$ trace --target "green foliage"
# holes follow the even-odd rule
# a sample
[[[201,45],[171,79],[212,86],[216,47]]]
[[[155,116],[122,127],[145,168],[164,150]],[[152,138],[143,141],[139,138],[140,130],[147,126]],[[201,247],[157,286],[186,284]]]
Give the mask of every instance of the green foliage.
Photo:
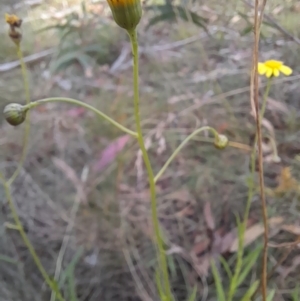
[[[154,25],[160,22],[165,21],[174,22],[179,18],[187,22],[189,21],[197,26],[203,28],[207,32],[207,24],[208,20],[192,11],[188,8],[184,6],[178,5],[173,5],[167,2],[166,4],[162,5],[152,5],[145,7],[146,11],[155,12],[157,15],[150,19],[147,28],[149,28]]]
[[[242,301],[250,301],[253,295],[257,289],[259,284],[259,280],[255,280],[257,281],[253,282],[241,300]]]
[[[107,33],[107,27],[103,24],[100,23],[98,18],[92,14],[87,12],[84,4],[82,4],[82,8],[80,12],[74,12],[69,15],[61,22],[57,24],[47,26],[36,32],[42,32],[51,30],[55,30],[58,36],[59,44],[56,50],[54,57],[50,66],[50,71],[54,73],[58,72],[76,63],[85,71],[90,70],[97,63],[106,63],[109,58],[110,51],[109,48],[109,42],[106,35]]]
[[[212,271],[215,283],[217,295],[218,297],[218,301],[226,301],[225,292],[222,282],[221,277],[217,269],[214,261],[212,261],[211,266],[212,267]]]
[[[244,281],[257,261],[260,254],[262,250],[262,245],[260,245],[253,251],[249,252],[249,254],[244,257],[243,261],[242,270],[239,276],[237,284],[237,287],[241,285]]]
[[[215,283],[218,301],[226,301],[231,300],[237,293],[239,289],[244,283],[247,277],[255,265],[262,250],[262,245],[258,245],[255,250],[243,255],[241,263],[241,270],[237,264],[233,272],[232,272],[229,265],[224,258],[220,257],[220,261],[227,275],[229,281],[228,292],[226,293],[221,280],[221,277],[218,271],[214,262],[211,263],[213,277]],[[244,295],[242,299],[244,301],[250,300],[259,285],[259,281],[257,280],[251,284],[249,288]],[[239,239],[241,239],[242,232],[242,224],[238,224]],[[243,245],[239,244],[239,251],[241,251],[241,247],[243,250]],[[227,298],[224,296],[228,296]]]
[[[300,300],[299,285],[297,285],[291,294],[291,297],[293,301],[298,301]]]
[[[12,264],[18,264],[18,261],[8,256],[0,254],[0,261],[1,261]]]
[[[250,17],[250,16],[239,11],[237,11],[237,13],[246,23],[245,27],[240,31],[241,36],[244,36],[253,32],[253,22]],[[278,27],[273,23],[269,22],[264,19],[263,18],[262,23],[263,25],[270,28],[277,30],[278,30]],[[261,33],[261,37],[262,39],[266,38],[266,36],[262,31]],[[264,30],[264,27],[263,28]]]
[[[195,301],[197,297],[197,286],[194,286],[194,287],[188,299],[186,300],[189,301]]]
[[[83,253],[83,248],[80,248],[76,253],[71,261],[67,266],[61,275],[59,283],[59,287],[62,288],[60,289],[65,288],[65,292],[68,297],[67,300],[74,301],[78,301],[77,297],[75,279],[75,269],[76,265],[79,261]]]
[[[274,299],[275,293],[275,289],[274,289],[270,291],[267,297],[267,301],[272,301]]]

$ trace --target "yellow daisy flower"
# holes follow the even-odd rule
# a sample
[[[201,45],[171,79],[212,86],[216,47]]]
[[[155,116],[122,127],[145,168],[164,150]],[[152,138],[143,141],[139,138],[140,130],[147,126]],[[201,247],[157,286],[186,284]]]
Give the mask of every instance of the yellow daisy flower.
[[[290,67],[286,66],[283,62],[275,60],[266,60],[268,61],[258,63],[258,72],[260,75],[264,75],[268,78],[272,77],[273,76],[278,77],[280,73],[281,73],[287,76],[291,75],[293,71]]]

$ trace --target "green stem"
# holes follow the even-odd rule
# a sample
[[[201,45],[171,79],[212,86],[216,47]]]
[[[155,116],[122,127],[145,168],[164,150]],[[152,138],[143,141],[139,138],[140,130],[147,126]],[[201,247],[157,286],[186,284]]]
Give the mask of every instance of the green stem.
[[[15,180],[19,174],[23,166],[27,153],[29,136],[30,132],[30,124],[29,111],[28,114],[27,118],[25,122],[24,136],[23,141],[23,145],[21,157],[17,168],[9,180],[7,181],[8,185],[11,185]],[[26,104],[27,105],[29,104],[31,100],[30,93],[29,82],[28,78],[27,69],[23,58],[23,54],[20,45],[17,45],[17,54],[20,62],[22,74],[24,85]]]
[[[246,230],[247,224],[248,219],[251,206],[251,201],[254,195],[254,175],[255,171],[256,151],[256,147],[258,138],[256,133],[253,149],[251,156],[250,166],[251,168],[251,172],[248,185],[248,195],[243,220],[242,228],[241,232],[241,236],[239,240],[239,245],[237,253],[237,261],[233,277],[230,284],[229,292],[227,301],[231,301],[237,288],[236,285],[242,268],[244,249],[244,235]],[[260,113],[260,122],[262,121],[265,113],[267,102],[268,97],[272,81],[272,78],[268,79],[266,88],[263,97],[262,107]],[[276,153],[277,155],[277,149],[275,146]]]
[[[270,89],[272,82],[272,77],[268,79],[267,84],[263,97],[262,107],[260,113],[261,111],[260,118],[260,123],[261,123],[265,113],[267,102],[268,97],[270,90]]]
[[[158,253],[159,265],[160,270],[162,274],[164,293],[165,294],[162,299],[168,301],[173,301],[172,296],[169,279],[168,270],[167,260],[166,255],[164,250],[163,241],[160,229],[159,223],[157,206],[156,191],[153,171],[151,165],[148,154],[146,149],[142,132],[140,115],[139,102],[139,72],[138,51],[138,47],[137,34],[136,30],[131,30],[133,31],[128,31],[131,43],[133,56],[133,77],[134,85],[134,112],[136,123],[136,127],[138,136],[137,137],[147,171],[151,197],[151,206],[152,220],[154,231],[156,244]]]
[[[16,226],[16,230],[18,230],[22,238],[22,239],[30,253],[33,259],[33,260],[44,279],[45,281],[52,291],[55,291],[57,297],[59,301],[65,301],[54,282],[51,280],[48,274],[44,268],[33,246],[27,236],[22,225],[12,198],[9,184],[6,182],[2,174],[0,172],[0,178],[3,183],[4,188],[9,207]]]
[[[70,98],[59,97],[56,97],[52,98],[47,98],[39,100],[35,102],[30,103],[27,107],[29,108],[27,109],[31,109],[39,105],[40,105],[51,102],[64,102],[69,103],[83,107],[93,112],[99,116],[112,124],[118,128],[122,131],[129,134],[134,137],[137,137],[137,133],[123,126],[99,110],[88,104],[78,100]]]
[[[157,181],[162,175],[173,160],[185,145],[198,134],[203,131],[211,131],[215,138],[219,136],[218,132],[213,128],[208,126],[205,126],[198,129],[193,132],[183,140],[183,141],[175,150],[169,158],[164,165],[157,174],[154,179],[155,184]]]

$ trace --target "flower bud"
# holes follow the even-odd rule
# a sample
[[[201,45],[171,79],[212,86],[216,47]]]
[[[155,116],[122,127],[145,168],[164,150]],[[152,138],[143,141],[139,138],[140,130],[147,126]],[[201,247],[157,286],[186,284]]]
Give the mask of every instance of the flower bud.
[[[223,149],[227,146],[229,141],[227,137],[227,136],[220,134],[219,135],[215,137],[214,143],[215,147],[219,149]]]
[[[108,3],[111,9],[115,22],[121,27],[129,31],[135,29],[139,22],[141,18],[142,14],[141,0],[107,0]]]
[[[28,110],[26,107],[17,103],[12,103],[5,106],[3,113],[6,120],[10,125],[15,126],[22,124],[26,118],[26,114]]]
[[[10,29],[8,35],[9,33],[9,36],[13,42],[17,45],[19,45],[22,39],[22,34],[18,31],[17,31],[14,29]]]
[[[16,28],[20,28],[22,24],[22,18],[21,20],[18,16],[11,14],[13,15],[7,14],[5,14],[5,20],[7,24],[8,24],[12,27]]]
[[[22,37],[20,30],[22,23],[22,19],[15,15],[6,14],[5,17],[6,22],[10,27],[9,32],[9,36],[16,45],[20,45],[20,44]]]

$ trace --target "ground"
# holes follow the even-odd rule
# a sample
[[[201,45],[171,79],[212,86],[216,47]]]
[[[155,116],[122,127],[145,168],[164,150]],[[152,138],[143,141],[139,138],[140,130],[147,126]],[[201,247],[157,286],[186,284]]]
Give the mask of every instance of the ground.
[[[216,300],[214,283],[209,266],[210,257],[218,258],[220,254],[232,265],[235,259],[234,247],[236,216],[243,216],[247,198],[251,142],[256,127],[251,111],[249,91],[250,71],[253,38],[251,30],[252,14],[246,1],[231,1],[221,7],[217,1],[190,4],[191,9],[209,21],[205,28],[179,18],[172,22],[167,19],[148,28],[149,20],[158,12],[146,11],[139,28],[141,111],[147,147],[156,173],[183,139],[195,129],[204,125],[212,126],[230,138],[230,145],[224,150],[215,149],[208,133],[198,136],[183,149],[157,183],[160,221],[163,226],[171,276],[178,300],[184,300],[188,290],[197,284],[199,299]],[[31,132],[28,155],[23,170],[13,186],[13,196],[26,231],[47,271],[53,276],[61,259],[60,284],[69,300],[155,300],[154,261],[148,187],[144,168],[135,142],[107,123],[85,110],[65,104],[52,103],[38,108],[31,113]],[[134,129],[130,48],[126,34],[112,22],[105,3],[87,0],[85,9],[79,1],[9,1],[0,8],[1,12],[16,12],[24,19],[22,48],[28,61],[32,101],[51,96],[73,97],[95,106],[129,128]],[[273,131],[281,162],[276,164],[273,159],[273,150],[269,140],[265,141],[265,177],[272,243],[276,244],[294,242],[299,233],[299,189],[300,171],[299,155],[299,42],[300,34],[297,22],[299,14],[298,1],[269,1],[260,48],[260,60],[273,59],[281,60],[294,69],[293,76],[274,78],[267,109],[264,133],[266,137]],[[4,226],[11,219],[1,187],[1,195],[0,300],[50,300],[49,293],[16,231]],[[269,289],[276,288],[276,300],[299,300],[291,297],[299,276],[299,248],[270,248],[269,265],[276,268],[269,282]],[[0,69],[0,99],[3,107],[10,102],[25,102],[20,68],[12,68],[10,62],[17,60],[15,46],[7,36],[7,29],[3,18],[1,22]],[[8,178],[21,156],[23,126],[13,128],[5,123],[1,115],[1,168]],[[251,201],[248,235],[254,237],[253,242],[246,247],[246,254],[250,254],[261,242],[261,215],[259,198],[256,192]],[[259,259],[238,292],[242,295],[250,280],[258,276],[260,265]],[[229,282],[225,272],[220,269],[224,285]],[[260,78],[261,96],[266,83],[265,78]]]

